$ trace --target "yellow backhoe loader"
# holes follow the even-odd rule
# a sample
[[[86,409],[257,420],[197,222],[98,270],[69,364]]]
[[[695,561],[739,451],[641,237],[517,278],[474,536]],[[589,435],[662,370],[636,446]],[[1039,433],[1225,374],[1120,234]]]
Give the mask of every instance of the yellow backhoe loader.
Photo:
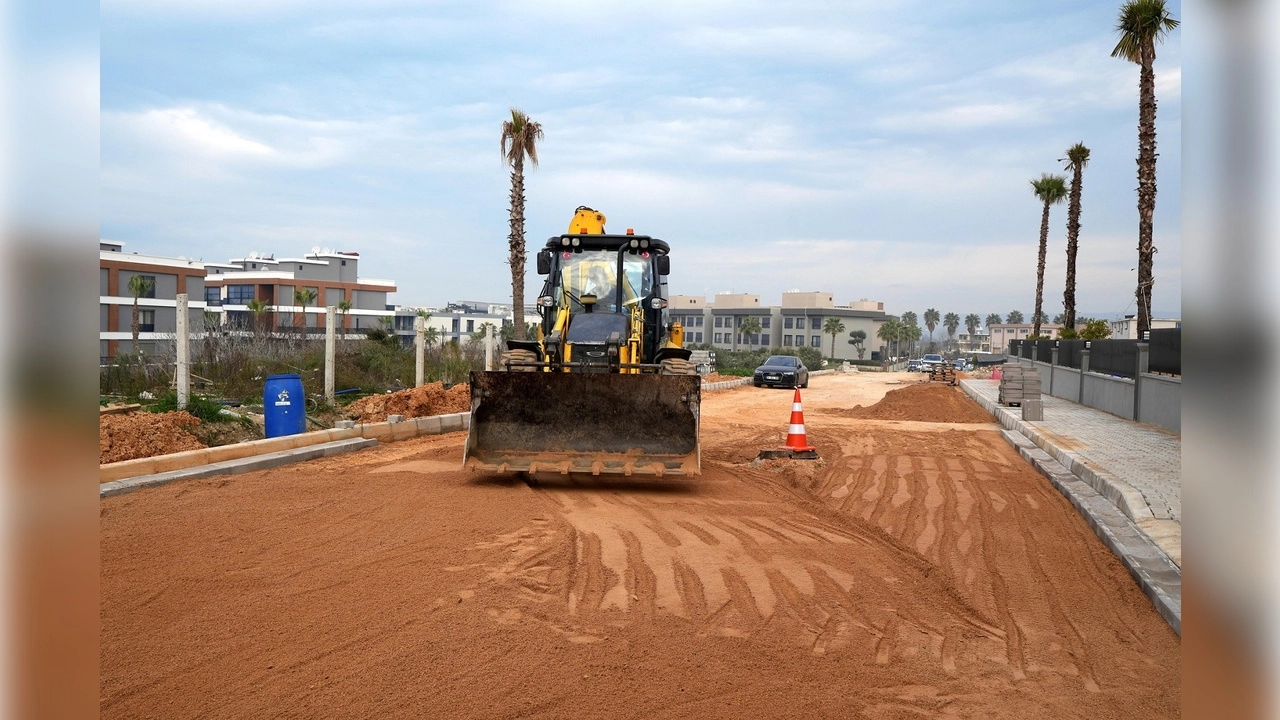
[[[541,320],[536,329],[537,340],[508,340],[499,371],[471,373],[471,421],[463,465],[478,471],[506,473],[569,473],[690,476],[700,474],[699,418],[700,380],[683,344],[683,328],[669,319],[666,283],[670,246],[664,241],[644,235],[605,233],[605,215],[589,208],[579,207],[567,233],[550,238],[537,255],[537,272],[547,277],[537,302]]]

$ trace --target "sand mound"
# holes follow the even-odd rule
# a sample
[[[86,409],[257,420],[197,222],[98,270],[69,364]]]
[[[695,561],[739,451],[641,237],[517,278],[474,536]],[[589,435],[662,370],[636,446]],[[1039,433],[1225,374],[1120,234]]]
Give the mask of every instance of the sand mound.
[[[445,391],[440,381],[420,387],[382,395],[376,395],[360,399],[346,408],[347,417],[362,423],[386,421],[388,415],[395,414],[410,418],[465,412],[470,410],[469,385],[460,383]]]
[[[957,388],[940,383],[925,382],[890,391],[880,402],[868,407],[857,407],[842,414],[852,417],[871,419],[958,423],[990,423],[996,420]]]
[[[188,431],[202,422],[187,411],[160,413],[109,414],[100,416],[100,460],[101,464],[203,448],[207,446]]]

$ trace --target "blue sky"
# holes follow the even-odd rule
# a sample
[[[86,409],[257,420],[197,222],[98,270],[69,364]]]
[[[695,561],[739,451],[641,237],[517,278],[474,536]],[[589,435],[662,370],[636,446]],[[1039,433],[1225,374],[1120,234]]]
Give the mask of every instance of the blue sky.
[[[1040,210],[1027,181],[1043,172],[1062,172],[1058,158],[1077,140],[1093,150],[1085,180],[1077,305],[1095,315],[1135,312],[1137,66],[1111,58],[1117,2],[602,2],[550,0],[535,3],[282,0],[103,0],[101,8],[101,234],[135,251],[223,261],[255,251],[295,257],[315,246],[361,252],[363,275],[396,280],[401,305],[441,305],[452,299],[510,299],[506,254],[508,174],[499,157],[500,124],[513,104],[544,125],[539,169],[527,172],[527,241],[532,248],[563,230],[579,204],[605,211],[612,232],[629,227],[672,243],[672,293],[753,292],[770,305],[787,289],[833,291],[837,300],[882,299],[890,313],[1032,311]],[[1154,305],[1157,316],[1181,313],[1180,183],[1180,30],[1157,49],[1159,154]],[[1044,305],[1051,315],[1060,311],[1065,262],[1065,203],[1053,209]],[[529,295],[541,285],[529,264]]]

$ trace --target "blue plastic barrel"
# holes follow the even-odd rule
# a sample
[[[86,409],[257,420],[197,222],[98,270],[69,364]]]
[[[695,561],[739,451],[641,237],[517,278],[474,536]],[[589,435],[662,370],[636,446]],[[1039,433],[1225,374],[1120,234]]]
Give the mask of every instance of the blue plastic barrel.
[[[269,438],[302,433],[306,431],[306,402],[301,377],[296,374],[269,375],[264,386],[265,437]]]

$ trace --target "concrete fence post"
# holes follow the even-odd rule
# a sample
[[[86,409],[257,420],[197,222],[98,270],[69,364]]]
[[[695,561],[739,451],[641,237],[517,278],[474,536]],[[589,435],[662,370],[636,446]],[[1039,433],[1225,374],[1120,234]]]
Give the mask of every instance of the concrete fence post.
[[[1084,389],[1086,376],[1089,371],[1090,350],[1086,342],[1086,347],[1081,350],[1080,367],[1080,378],[1078,403],[1083,404]]]
[[[417,315],[414,319],[415,341],[415,387],[422,387],[425,383],[425,318]]]
[[[326,306],[325,313],[326,330],[325,335],[324,397],[327,404],[332,406],[335,398],[336,350],[336,306]]]
[[[188,294],[183,293],[176,296],[176,361],[175,378],[177,402],[177,409],[182,410],[188,406],[190,393],[189,342],[190,338],[189,325]]]
[[[1136,346],[1137,350],[1134,383],[1134,408],[1133,406],[1134,421],[1141,422],[1141,394],[1143,383],[1143,374],[1148,372],[1149,366],[1149,342],[1139,342]]]
[[[1054,377],[1056,373],[1054,369],[1058,366],[1059,354],[1059,349],[1055,341],[1055,346],[1051,350],[1051,357],[1049,374],[1048,391],[1049,395],[1053,395],[1053,391]]]
[[[485,349],[485,372],[493,371],[493,361],[495,342],[494,326],[491,324],[486,328]]]

